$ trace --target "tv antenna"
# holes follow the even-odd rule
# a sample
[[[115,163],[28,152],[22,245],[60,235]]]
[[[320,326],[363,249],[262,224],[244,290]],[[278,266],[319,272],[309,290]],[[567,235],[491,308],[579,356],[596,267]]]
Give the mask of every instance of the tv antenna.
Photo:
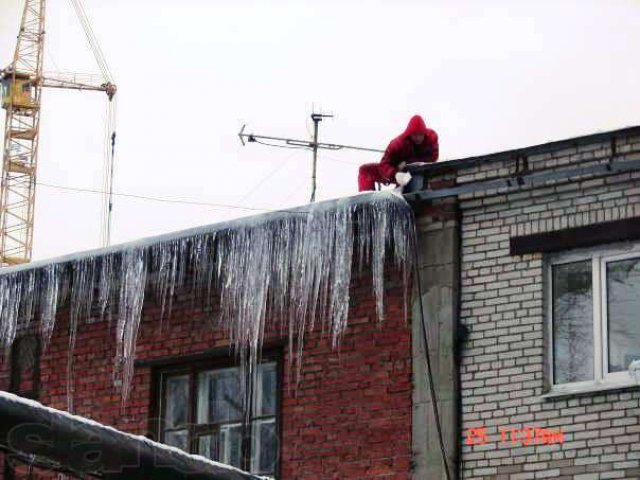
[[[318,142],[319,124],[324,118],[334,118],[331,114],[311,113],[311,119],[314,123],[314,129],[313,140],[303,140],[281,137],[261,135],[250,133],[245,133],[246,124],[243,125],[238,135],[243,146],[247,143],[255,142],[274,147],[297,148],[306,148],[312,151],[311,195],[310,200],[311,203],[315,202],[317,182],[316,171],[317,173],[317,155],[318,149],[335,150],[341,150],[345,149],[381,153],[385,150],[363,147],[338,144]],[[263,143],[261,140],[273,141],[279,143]]]

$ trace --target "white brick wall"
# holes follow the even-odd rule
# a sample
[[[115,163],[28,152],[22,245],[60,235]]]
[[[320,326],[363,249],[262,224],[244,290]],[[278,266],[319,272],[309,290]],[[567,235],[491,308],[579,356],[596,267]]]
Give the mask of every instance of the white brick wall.
[[[640,173],[626,173],[602,178],[581,178],[569,183],[552,184],[513,193],[489,196],[485,193],[468,194],[460,198],[461,220],[461,320],[469,329],[469,337],[463,349],[461,370],[462,434],[461,474],[464,479],[528,479],[551,478],[574,479],[640,478],[640,389],[625,390],[543,400],[545,384],[545,335],[543,254],[509,255],[509,239],[513,236],[550,231],[625,218],[640,217]],[[606,162],[611,154],[610,143],[604,142],[529,157],[529,168],[534,171]],[[519,429],[526,425],[564,430],[565,442],[560,445],[521,445],[501,442],[499,427]],[[458,183],[465,183],[500,177],[512,173],[515,162],[505,161],[474,166],[459,170]],[[617,161],[640,159],[640,137],[617,140]],[[464,436],[469,427],[487,427],[488,443],[472,446],[466,445]]]

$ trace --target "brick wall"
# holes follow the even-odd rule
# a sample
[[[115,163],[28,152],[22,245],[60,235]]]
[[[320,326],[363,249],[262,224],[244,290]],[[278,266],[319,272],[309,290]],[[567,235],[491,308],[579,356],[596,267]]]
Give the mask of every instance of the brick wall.
[[[623,218],[640,217],[640,172],[562,182],[548,182],[542,186],[509,194],[497,191],[461,195],[459,202],[461,213],[461,322],[469,328],[469,336],[464,349],[460,374],[462,401],[462,433],[473,427],[487,427],[488,440],[485,444],[467,445],[463,436],[461,471],[464,479],[522,479],[555,478],[569,479],[640,478],[640,392],[638,388],[555,398],[541,398],[546,390],[545,362],[550,347],[545,335],[544,254],[510,255],[509,240],[513,236],[552,231]],[[565,169],[573,164],[582,166],[607,162],[612,154],[609,142],[596,143],[528,156],[529,169],[533,171]],[[564,443],[555,445],[526,445],[503,442],[499,427],[521,429],[526,425],[561,429],[566,432]],[[458,184],[505,176],[514,173],[515,161],[508,159],[460,169]],[[615,162],[640,159],[640,137],[617,138]]]
[[[343,479],[378,478],[403,480],[409,477],[411,454],[411,329],[404,318],[403,291],[396,280],[387,280],[386,319],[382,325],[377,322],[370,278],[367,274],[352,283],[349,325],[339,350],[333,352],[330,339],[321,333],[319,324],[305,339],[302,375],[298,388],[294,387],[295,372],[289,372],[289,357],[285,349],[283,362],[281,471],[283,479],[311,479],[326,478]],[[135,434],[148,434],[150,408],[152,404],[152,367],[136,366],[132,391],[125,408],[121,409],[121,398],[111,384],[114,351],[114,326],[105,322],[80,325],[74,359],[75,383],[74,405],[75,413]],[[211,314],[193,303],[188,295],[178,292],[171,320],[165,320],[163,333],[158,330],[160,309],[150,298],[146,301],[137,352],[137,360],[144,361],[170,356],[178,359],[227,345],[228,341],[221,330],[210,327]],[[42,357],[40,401],[55,408],[66,409],[67,312],[61,311],[51,344]],[[268,342],[278,341],[278,333],[267,332]],[[7,370],[5,365],[0,374],[1,382]]]

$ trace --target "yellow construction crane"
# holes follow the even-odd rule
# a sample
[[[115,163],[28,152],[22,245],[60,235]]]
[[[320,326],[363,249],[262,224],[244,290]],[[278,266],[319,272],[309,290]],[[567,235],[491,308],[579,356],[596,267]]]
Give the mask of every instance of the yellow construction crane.
[[[111,143],[111,150],[105,146],[105,191],[110,192],[113,169],[113,143],[115,139],[115,111],[113,104],[116,87],[80,0],[71,1],[103,76],[99,82],[85,81],[78,74],[56,75],[45,75],[43,69],[46,0],[25,0],[17,44],[12,63],[0,73],[2,107],[6,110],[0,203],[0,267],[30,262],[32,252],[41,101],[42,87],[101,91],[106,92],[108,100],[107,141]],[[109,244],[111,200],[109,195],[105,200],[105,209],[102,228],[102,244]]]

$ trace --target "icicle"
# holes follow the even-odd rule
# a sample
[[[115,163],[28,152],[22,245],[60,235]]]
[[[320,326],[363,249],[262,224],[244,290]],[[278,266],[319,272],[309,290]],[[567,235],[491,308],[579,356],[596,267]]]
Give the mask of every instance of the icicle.
[[[94,258],[90,257],[72,264],[72,282],[70,296],[70,345],[74,347],[76,336],[79,318],[89,319],[91,312],[91,307],[93,303],[95,280],[95,262]]]
[[[352,217],[345,212],[338,212],[338,217],[335,222],[336,228],[336,238],[334,250],[331,255],[334,261],[331,267],[334,270],[332,274],[335,279],[331,284],[331,297],[329,318],[333,319],[331,332],[334,349],[337,346],[342,334],[346,328],[350,298],[351,273],[353,252],[353,232]]]
[[[404,317],[408,318],[409,302],[409,286],[412,281],[413,268],[419,268],[419,265],[413,265],[413,255],[417,248],[415,244],[416,234],[416,227],[413,215],[409,216],[396,214],[394,213],[394,218],[398,219],[394,223],[391,239],[394,256],[394,264],[401,274],[403,289],[403,305]],[[392,209],[397,209],[401,206],[393,205]]]
[[[386,250],[387,228],[387,215],[374,204],[372,215],[372,225],[373,223],[371,262],[373,281],[374,293],[376,300],[376,311],[378,320],[382,321],[384,318],[384,305],[383,301],[384,281],[384,266]]]
[[[161,312],[160,321],[163,322],[168,289],[170,286],[171,274],[172,270],[171,269],[172,264],[169,250],[167,249],[165,244],[157,244],[152,247],[152,253],[154,260],[154,272],[156,272],[156,297],[160,300],[161,308]],[[169,297],[172,298],[172,293]]]
[[[113,272],[113,264],[114,260],[113,255],[106,255],[101,259],[100,268],[98,290],[98,306],[100,313],[100,319],[103,320],[110,298]]]
[[[215,279],[216,266],[214,245],[216,240],[216,232],[214,231],[206,238],[205,247],[201,257],[202,265],[199,269],[201,273],[202,282],[200,282],[203,293],[206,286],[206,307],[210,307],[211,305],[213,287]]]
[[[140,248],[134,248],[125,252],[123,256],[120,274],[120,288],[119,313],[117,327],[117,356],[118,366],[121,370],[122,390],[123,402],[128,398],[133,372],[135,356],[135,350],[144,299],[144,294],[146,282],[146,267],[144,250]]]
[[[21,310],[20,314],[25,323],[25,329],[27,329],[33,319],[35,310],[36,293],[36,271],[29,271],[22,274],[16,274],[16,280],[24,279],[23,282],[23,289],[21,301]]]
[[[361,271],[368,264],[371,270],[377,319],[384,319],[384,274],[387,263],[392,259],[407,288],[409,281],[414,226],[412,210],[403,199],[387,193],[372,193],[334,201],[318,203],[283,213],[273,213],[190,231],[171,238],[162,238],[77,258],[67,258],[58,263],[44,265],[36,270],[26,266],[0,271],[0,345],[8,349],[20,328],[18,312],[27,326],[37,301],[41,335],[46,346],[51,339],[58,307],[68,296],[70,312],[69,349],[71,361],[79,321],[90,316],[92,306],[97,307],[102,320],[110,302],[117,303],[117,328],[116,377],[121,380],[123,399],[129,395],[137,340],[147,280],[161,307],[161,325],[165,315],[170,319],[175,294],[184,287],[209,306],[219,301],[219,313],[216,324],[223,327],[250,375],[254,375],[268,320],[279,321],[282,334],[288,334],[291,361],[297,363],[298,378],[302,363],[304,336],[319,322],[323,332],[330,336],[333,347],[337,348],[347,327],[353,266],[357,264]]]
[[[0,279],[0,335],[1,345],[4,351],[5,355],[9,354],[11,346],[16,336],[18,329],[18,315],[20,300],[21,288],[22,284],[18,282],[15,276],[11,275]]]
[[[157,273],[157,279],[156,294],[161,302],[161,324],[165,317],[165,311],[170,318],[172,311],[174,294],[176,289],[180,288],[184,282],[187,261],[186,260],[187,239],[178,239],[157,244],[152,247],[152,252],[155,259],[155,270]]]
[[[40,329],[44,347],[46,349],[52,336],[56,318],[58,297],[59,281],[59,274],[61,270],[61,266],[57,264],[52,264],[44,267],[41,273],[41,282],[40,287],[42,291],[40,298]]]
[[[72,264],[71,268],[72,272],[72,277],[70,289],[70,308],[69,337],[67,365],[67,407],[69,412],[73,412],[73,400],[75,388],[75,379],[73,365],[73,358],[75,350],[79,320],[82,318],[86,320],[90,317],[95,283],[95,260],[92,256],[78,261]]]
[[[193,245],[190,251],[189,263],[193,268],[191,284],[192,298],[192,302],[197,298],[201,292],[201,288],[203,281],[203,270],[206,270],[206,263],[202,261],[206,254],[207,238],[202,235],[196,235],[193,239]]]

